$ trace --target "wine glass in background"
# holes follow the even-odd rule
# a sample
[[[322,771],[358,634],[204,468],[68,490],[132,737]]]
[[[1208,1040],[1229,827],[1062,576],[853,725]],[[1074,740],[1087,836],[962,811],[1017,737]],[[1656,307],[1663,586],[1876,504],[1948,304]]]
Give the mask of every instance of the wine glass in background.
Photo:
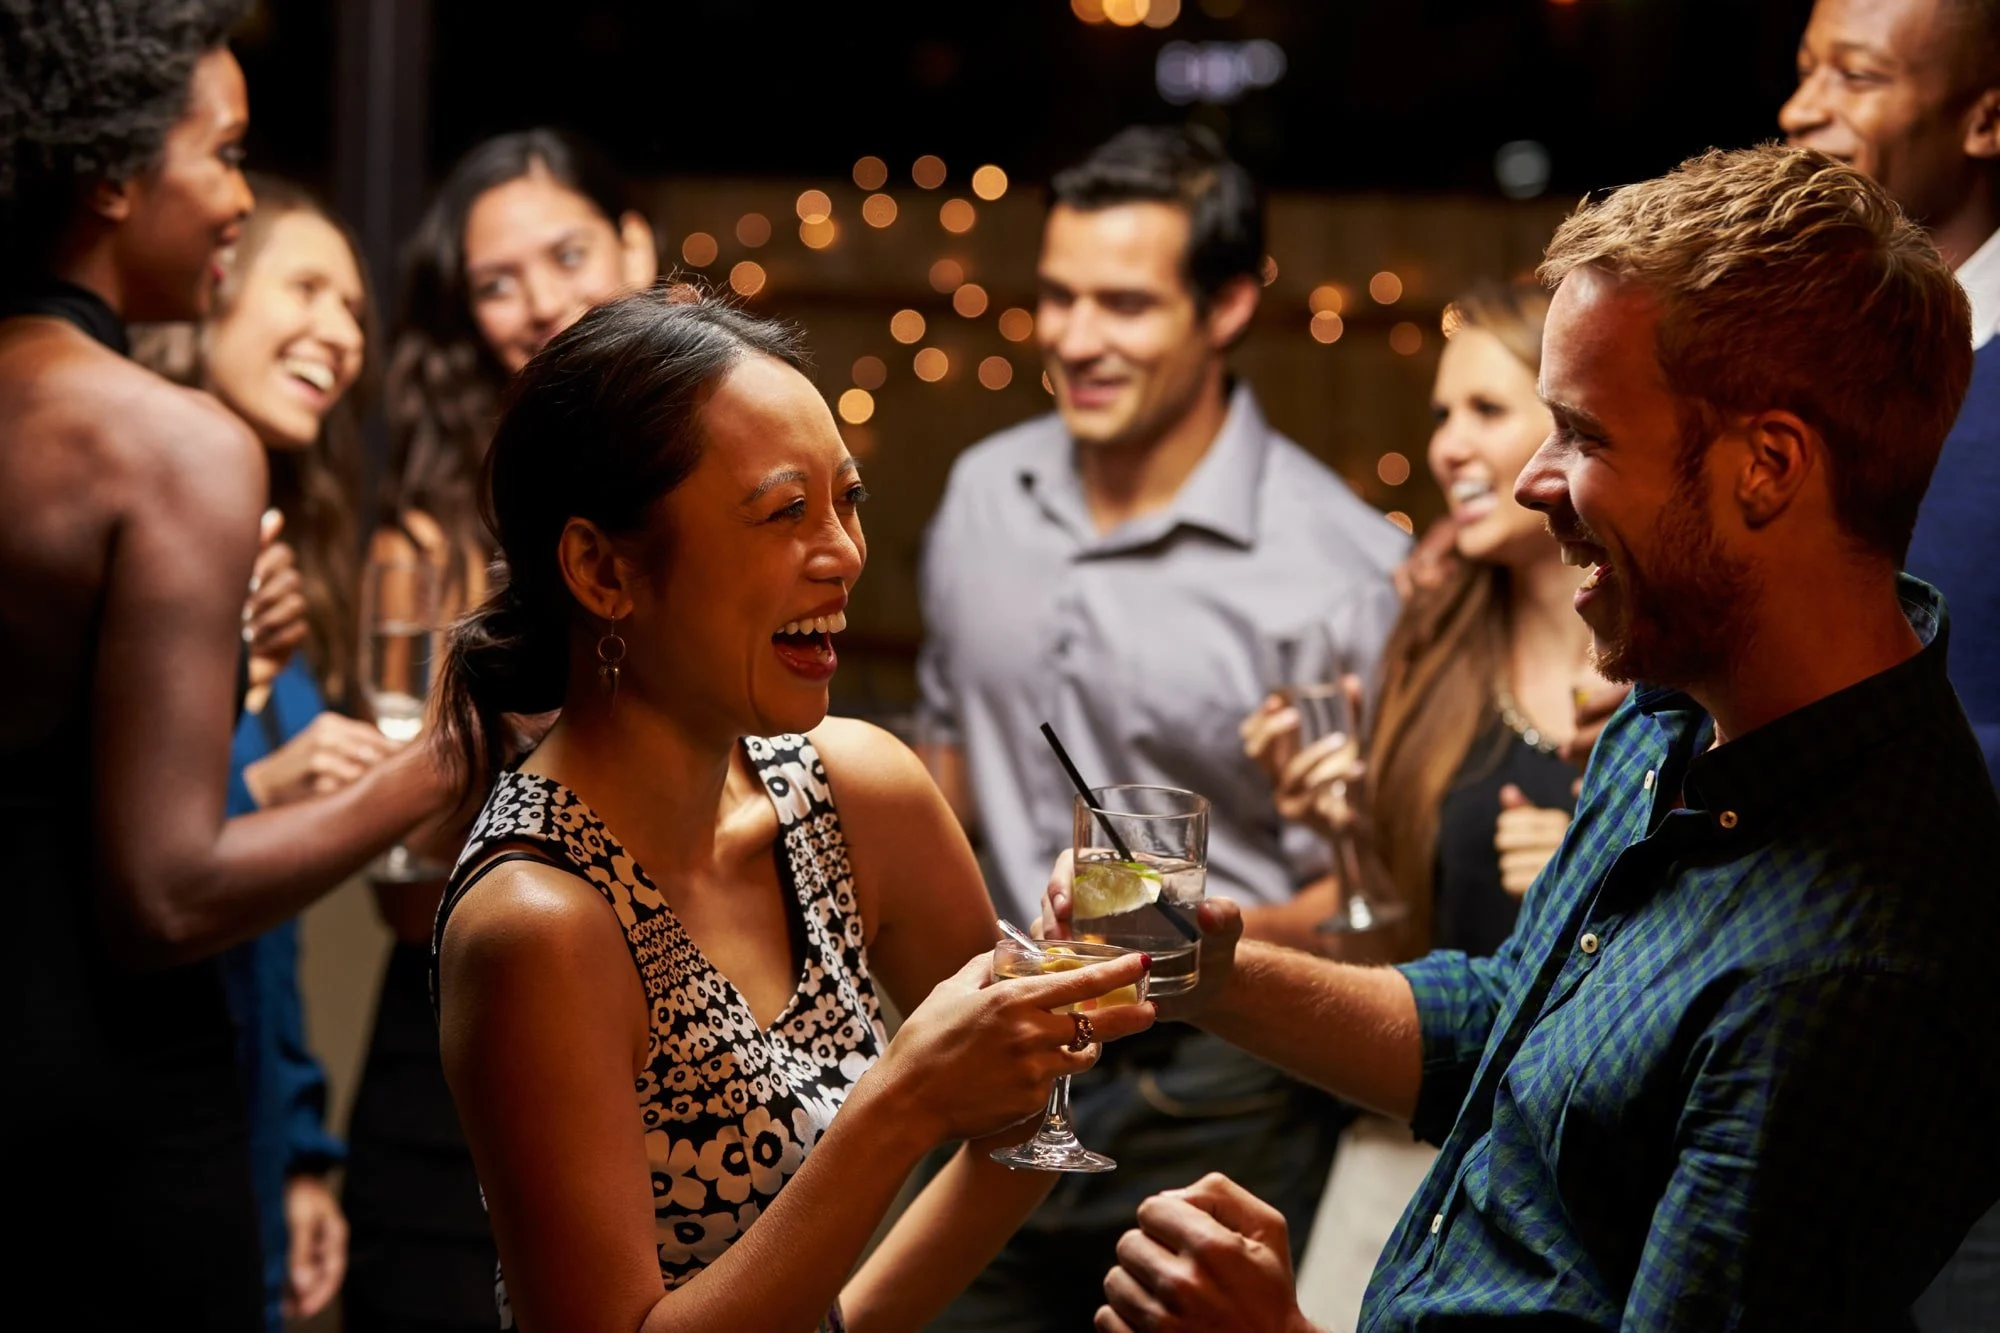
[[[1316,746],[1332,754],[1347,750],[1350,760],[1358,761],[1365,736],[1362,715],[1364,689],[1351,655],[1337,642],[1329,626],[1316,623],[1293,633],[1266,640],[1262,652],[1270,690],[1297,711],[1301,727],[1290,756]],[[1315,925],[1321,935],[1356,935],[1386,929],[1408,918],[1409,908],[1377,872],[1372,858],[1364,855],[1356,832],[1362,796],[1357,784],[1336,776],[1321,800],[1332,832],[1330,839],[1340,896],[1336,912]]]
[[[361,593],[363,656],[361,683],[364,700],[378,729],[388,739],[401,745],[421,735],[434,670],[441,644],[441,577],[436,565],[405,559],[372,559],[364,566]],[[383,855],[372,871],[378,880],[405,882],[440,877],[442,869],[426,863],[401,842]]]

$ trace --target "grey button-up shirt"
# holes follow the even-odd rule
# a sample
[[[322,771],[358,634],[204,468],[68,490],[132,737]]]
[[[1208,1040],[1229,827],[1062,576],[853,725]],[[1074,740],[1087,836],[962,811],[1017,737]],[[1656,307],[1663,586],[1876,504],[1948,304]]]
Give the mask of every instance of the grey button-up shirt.
[[[1073,792],[1037,729],[1049,720],[1088,781],[1154,783],[1196,790],[1212,800],[1209,890],[1252,904],[1278,904],[1325,866],[1325,852],[1310,834],[1281,826],[1266,779],[1242,753],[1238,725],[1272,686],[1273,645],[1328,640],[1355,670],[1370,671],[1399,609],[1389,576],[1408,539],[1327,468],[1267,425],[1249,389],[1237,387],[1218,437],[1169,506],[1101,535],[1094,528],[1063,422],[1053,413],[989,437],[960,456],[927,536],[920,581],[927,635],[919,664],[923,724],[932,739],[961,746],[997,883],[991,885],[998,911],[1024,925],[1035,916],[1054,856],[1071,845]],[[1298,659],[1292,674],[1305,680],[1326,664]]]

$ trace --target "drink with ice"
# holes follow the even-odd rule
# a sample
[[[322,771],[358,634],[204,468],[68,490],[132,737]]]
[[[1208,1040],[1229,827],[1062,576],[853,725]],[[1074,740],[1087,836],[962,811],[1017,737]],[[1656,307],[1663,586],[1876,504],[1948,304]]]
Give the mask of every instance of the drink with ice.
[[[1147,987],[1153,996],[1172,996],[1193,989],[1199,977],[1199,933],[1194,912],[1205,896],[1208,801],[1195,793],[1166,787],[1129,785],[1096,789],[1076,802],[1071,931],[1079,938],[1146,952],[1153,957]]]

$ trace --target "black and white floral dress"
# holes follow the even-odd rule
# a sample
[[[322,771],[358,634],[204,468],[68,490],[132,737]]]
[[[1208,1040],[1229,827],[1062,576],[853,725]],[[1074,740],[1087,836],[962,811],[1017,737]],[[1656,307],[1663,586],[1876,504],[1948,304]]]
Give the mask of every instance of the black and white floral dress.
[[[778,812],[777,871],[789,905],[794,953],[805,960],[797,988],[770,1028],[760,1027],[743,997],[694,945],[652,882],[596,815],[572,791],[544,777],[503,773],[485,805],[445,894],[434,935],[433,973],[447,918],[501,846],[525,844],[595,885],[617,915],[652,1011],[646,1063],[634,1089],[651,1171],[659,1268],[669,1290],[687,1281],[743,1235],[800,1166],[853,1087],[887,1043],[865,954],[864,937],[843,835],[823,764],[810,742],[800,735],[744,739],[744,751]],[[840,1329],[837,1305],[821,1329]],[[501,1283],[503,1323],[510,1323]]]

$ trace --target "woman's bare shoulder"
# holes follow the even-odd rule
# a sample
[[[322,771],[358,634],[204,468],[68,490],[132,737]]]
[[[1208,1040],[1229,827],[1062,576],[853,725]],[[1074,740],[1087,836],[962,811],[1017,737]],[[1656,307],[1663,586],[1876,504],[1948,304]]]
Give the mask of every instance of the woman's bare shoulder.
[[[456,964],[470,967],[476,975],[488,965],[569,971],[580,962],[593,966],[625,955],[622,935],[615,916],[598,890],[564,867],[536,859],[518,859],[499,864],[479,878],[452,907],[442,942],[441,965],[449,972]]]
[[[906,744],[885,729],[859,719],[829,716],[807,736],[822,760],[844,811],[857,800],[873,804],[898,804],[914,797],[929,800],[936,788],[922,762]]]

